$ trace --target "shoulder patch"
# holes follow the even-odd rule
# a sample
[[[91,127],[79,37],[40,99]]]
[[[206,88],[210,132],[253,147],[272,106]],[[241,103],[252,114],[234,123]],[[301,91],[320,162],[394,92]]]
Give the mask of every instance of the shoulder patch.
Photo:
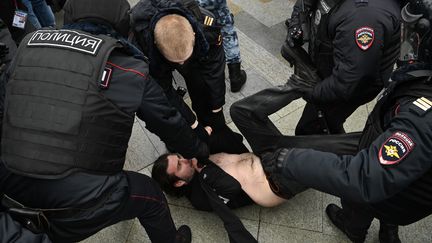
[[[206,15],[204,18],[204,25],[208,26],[212,26],[213,22],[214,22],[214,18]]]
[[[399,131],[391,135],[381,147],[378,154],[379,160],[382,165],[392,165],[400,163],[413,149],[415,146],[415,144],[411,138],[405,133]]]
[[[424,97],[422,97],[412,102],[413,105],[411,106],[410,111],[420,116],[422,116],[426,113],[431,110],[432,105],[432,101]]]
[[[369,49],[372,45],[374,41],[374,29],[369,27],[360,27],[362,28],[358,28],[355,33],[355,40],[357,45],[361,50],[365,51]]]
[[[34,32],[31,37],[26,46],[32,47],[33,46],[44,47],[61,48],[93,55],[96,55],[101,46],[103,40],[99,38],[72,30],[39,30]]]

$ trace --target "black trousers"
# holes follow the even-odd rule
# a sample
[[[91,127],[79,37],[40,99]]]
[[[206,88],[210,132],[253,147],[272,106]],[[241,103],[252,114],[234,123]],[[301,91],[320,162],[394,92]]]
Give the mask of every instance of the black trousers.
[[[349,102],[341,102],[341,103],[329,105],[323,105],[319,106],[309,103],[307,103],[304,109],[301,117],[296,127],[295,132],[296,135],[302,135],[325,134],[341,134],[345,132],[343,125],[348,117],[360,106]]]
[[[251,146],[253,151],[258,155],[263,152],[270,151],[283,147],[289,148],[293,147],[300,148],[309,148],[339,154],[356,154],[361,133],[356,133],[329,135],[286,136],[281,133],[268,117],[293,101],[301,97],[301,94],[297,92],[287,85],[283,85],[263,90],[253,95],[236,102],[232,105],[230,111],[231,117],[234,122]]]
[[[137,218],[152,242],[175,242],[176,231],[166,199],[159,186],[148,176],[139,173],[127,171],[126,173],[128,182],[128,191],[125,198],[122,203],[112,202],[109,200],[101,207],[95,210],[90,214],[78,215],[66,218],[56,218],[50,219],[52,226],[52,231],[49,235],[54,242],[73,242],[80,241],[96,233],[103,228],[113,225],[121,221]]]
[[[223,63],[212,64],[207,62],[206,65],[217,65],[219,68],[211,74],[209,70],[205,70],[207,67],[201,65],[198,60],[193,60],[189,63],[176,67],[179,73],[184,77],[190,98],[192,102],[192,109],[195,113],[199,122],[204,126],[210,126],[214,127],[220,117],[215,116],[212,112],[211,94],[205,80],[210,75],[218,80],[225,90],[225,69],[224,54],[223,50],[217,52],[217,56],[211,55],[216,60],[223,60]],[[218,112],[222,117],[225,123],[222,112]]]
[[[13,174],[0,163],[0,193],[4,193],[29,208],[43,208],[47,209],[70,208],[67,212],[46,214],[51,227],[47,233],[53,242],[75,242],[83,240],[104,228],[122,221],[137,218],[147,233],[152,242],[175,242],[176,228],[171,217],[169,208],[165,197],[157,183],[148,176],[134,172],[126,171],[110,176],[93,175],[82,173],[73,174],[63,179],[55,180],[46,180],[30,178]],[[77,206],[73,206],[76,202],[80,202]],[[85,209],[77,209],[80,207]]]

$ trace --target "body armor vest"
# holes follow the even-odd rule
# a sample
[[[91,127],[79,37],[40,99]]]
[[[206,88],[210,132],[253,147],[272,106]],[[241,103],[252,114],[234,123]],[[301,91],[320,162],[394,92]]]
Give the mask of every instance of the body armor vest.
[[[427,216],[432,213],[432,170],[428,170],[424,175],[402,191],[388,199],[384,201],[371,205],[374,212],[378,215],[380,219],[384,219],[385,221],[400,225],[406,225],[417,221]],[[366,148],[386,129],[389,115],[394,113],[392,109],[396,103],[404,99],[404,97],[431,97],[431,92],[430,88],[424,88],[426,84],[421,81],[409,81],[402,85],[397,85],[391,86],[378,103],[369,117],[361,139],[359,145],[359,150]]]
[[[87,33],[73,30],[39,30],[25,37],[17,52],[16,61],[11,71],[11,78],[7,84],[2,139],[2,158],[6,166],[15,173],[36,178],[51,179],[62,178],[75,171],[82,170],[91,173],[111,174],[122,170],[133,123],[134,117],[126,114],[101,94],[99,84],[105,74],[104,70],[107,59],[114,48],[121,47],[115,39],[100,35],[91,35]]]

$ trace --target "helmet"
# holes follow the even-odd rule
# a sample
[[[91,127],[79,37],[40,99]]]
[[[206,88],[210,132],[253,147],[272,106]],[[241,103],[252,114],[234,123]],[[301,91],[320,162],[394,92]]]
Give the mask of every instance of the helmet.
[[[402,25],[402,40],[400,61],[405,62],[416,62],[432,63],[432,34],[430,29],[430,25],[432,14],[432,0],[410,0],[409,3],[404,6],[401,12],[403,22]]]
[[[64,8],[65,13],[64,18],[64,23],[67,24],[78,22],[84,20],[91,20],[91,22],[101,23],[110,25],[112,28],[125,37],[128,33],[130,28],[130,18],[129,14],[130,6],[129,2],[126,0],[68,0],[65,5]]]

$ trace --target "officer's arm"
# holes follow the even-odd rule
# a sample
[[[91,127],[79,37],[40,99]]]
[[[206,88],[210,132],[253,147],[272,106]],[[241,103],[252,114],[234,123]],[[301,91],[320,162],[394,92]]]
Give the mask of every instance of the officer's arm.
[[[201,61],[201,71],[203,75],[204,80],[203,80],[208,88],[208,91],[210,95],[211,108],[214,110],[221,108],[225,103],[225,55],[221,41],[219,44],[210,42],[217,42],[217,35],[214,40],[209,41],[210,48],[208,55],[206,59]]]
[[[144,121],[145,121],[147,129],[159,136],[159,138],[176,151],[180,153],[187,158],[204,156],[208,156],[208,150],[207,145],[200,141],[191,128],[186,122],[181,115],[169,102],[160,86],[150,78],[148,78],[145,83],[144,94],[143,94],[141,106],[137,112],[137,116]]]
[[[380,16],[373,16],[377,13],[365,7],[362,8],[357,8],[355,12],[352,12],[351,16],[340,20],[336,25],[335,35],[333,39],[333,58],[335,65],[330,76],[324,78],[322,82],[318,83],[315,87],[310,98],[313,101],[319,103],[331,103],[345,101],[355,101],[358,91],[370,89],[372,85],[383,85],[377,82],[382,54],[382,46],[384,43],[384,28],[382,24],[376,20]],[[356,31],[362,32],[362,27],[370,29],[364,29],[365,35],[356,36]],[[362,41],[366,41],[362,47],[367,49],[363,50],[356,43]],[[368,47],[367,43],[368,39],[374,37],[372,44]],[[371,99],[378,94],[371,94]],[[381,86],[375,90],[380,90]]]
[[[432,161],[429,159],[432,152],[431,122],[432,116],[421,119],[410,119],[410,114],[406,112],[394,119],[390,127],[367,148],[361,151],[356,156],[338,156],[334,154],[307,149],[291,149],[283,159],[284,168],[283,172],[287,179],[293,179],[305,185],[330,194],[357,202],[377,202],[392,196],[405,188],[431,168]],[[395,161],[400,160],[396,165],[382,165],[387,160]],[[394,134],[398,132],[405,134],[408,139],[403,139]],[[405,152],[397,145],[398,141],[404,143]],[[411,140],[415,144],[411,148],[406,142]],[[421,128],[417,125],[422,123]],[[380,156],[383,158],[380,163]]]

